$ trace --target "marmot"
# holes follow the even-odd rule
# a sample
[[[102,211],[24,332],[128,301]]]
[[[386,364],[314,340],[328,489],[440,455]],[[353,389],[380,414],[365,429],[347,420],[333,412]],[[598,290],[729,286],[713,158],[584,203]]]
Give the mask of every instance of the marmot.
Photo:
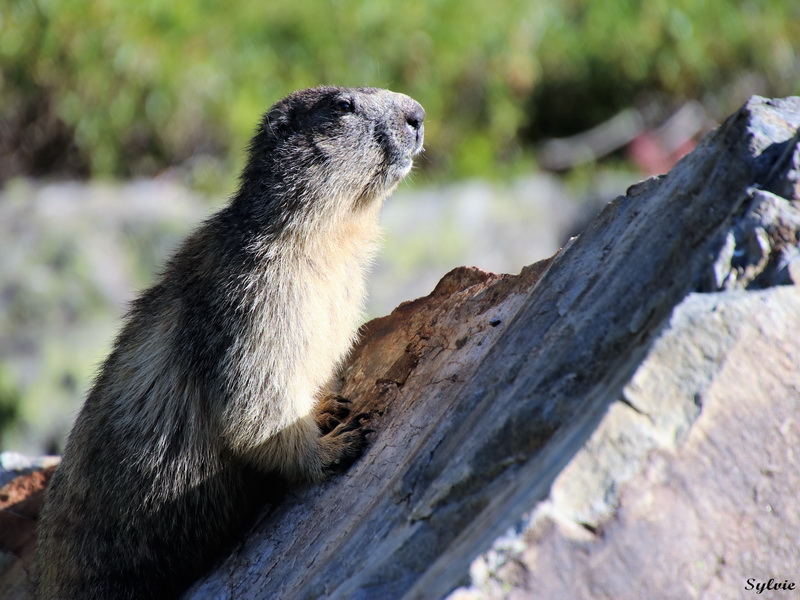
[[[167,264],[157,283],[133,302],[123,327],[80,412],[47,493],[38,528],[35,586],[39,599],[93,599],[114,600],[175,597],[203,571],[239,524],[252,491],[247,489],[248,473],[276,473],[292,481],[317,481],[355,460],[366,443],[362,417],[352,418],[344,398],[320,395],[353,343],[360,322],[365,291],[364,274],[376,251],[380,205],[412,167],[412,158],[422,148],[424,109],[410,97],[381,89],[322,87],[295,92],[273,106],[264,116],[249,146],[249,157],[233,200],[190,235]]]

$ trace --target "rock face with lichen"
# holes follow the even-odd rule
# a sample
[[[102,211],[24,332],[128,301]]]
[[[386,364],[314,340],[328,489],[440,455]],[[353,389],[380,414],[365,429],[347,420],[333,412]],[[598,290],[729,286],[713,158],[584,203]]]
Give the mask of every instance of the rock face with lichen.
[[[449,273],[429,296],[401,305],[390,315],[371,322],[340,377],[341,392],[354,400],[354,410],[372,412],[374,434],[366,455],[343,476],[272,499],[246,538],[184,596],[189,599],[286,597],[301,598],[726,598],[743,596],[761,582],[792,580],[800,563],[800,516],[795,497],[800,485],[794,449],[799,446],[800,356],[800,99],[753,99],[708,137],[667,175],[632,187],[552,259],[528,267],[517,277],[461,268]],[[0,576],[0,591],[8,580],[23,572],[18,567]]]
[[[800,399],[800,288],[789,285],[767,289],[691,295],[681,303],[642,364],[586,443],[554,481],[550,494],[471,565],[471,584],[450,594],[451,600],[502,598],[592,599],[597,598],[730,598],[743,596],[748,579],[763,582],[796,578],[800,516],[794,497],[800,484],[794,449],[800,439],[800,424],[796,421]]]

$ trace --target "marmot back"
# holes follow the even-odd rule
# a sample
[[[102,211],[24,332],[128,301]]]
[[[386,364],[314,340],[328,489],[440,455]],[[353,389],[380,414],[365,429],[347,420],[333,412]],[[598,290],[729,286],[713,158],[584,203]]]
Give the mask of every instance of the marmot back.
[[[36,567],[37,595],[43,599],[91,598],[109,600],[175,597],[208,566],[216,551],[234,535],[254,497],[247,484],[249,472],[274,473],[293,481],[316,481],[349,465],[361,452],[366,442],[361,415],[352,418],[345,399],[320,394],[354,341],[365,296],[364,275],[377,247],[379,206],[411,168],[413,155],[422,149],[424,110],[414,99],[384,90],[323,87],[297,92],[277,103],[263,118],[252,141],[237,195],[183,243],[155,285],[135,300],[117,340],[79,414],[47,494],[39,524]]]

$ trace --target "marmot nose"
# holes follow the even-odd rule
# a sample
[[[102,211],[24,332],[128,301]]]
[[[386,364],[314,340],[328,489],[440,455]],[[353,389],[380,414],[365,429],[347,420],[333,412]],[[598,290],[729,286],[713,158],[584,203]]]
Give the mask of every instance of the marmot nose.
[[[406,109],[405,114],[406,123],[415,131],[419,131],[421,127],[425,116],[425,112],[421,105],[416,102]]]

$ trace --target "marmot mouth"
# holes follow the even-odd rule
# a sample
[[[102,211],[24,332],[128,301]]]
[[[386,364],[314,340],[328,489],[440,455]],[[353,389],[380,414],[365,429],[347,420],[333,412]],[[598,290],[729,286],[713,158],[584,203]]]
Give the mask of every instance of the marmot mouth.
[[[420,129],[415,139],[413,147],[408,150],[397,162],[397,166],[403,171],[402,177],[408,174],[413,166],[413,158],[422,152],[423,148],[423,139],[422,130]]]
[[[421,140],[417,140],[414,146],[402,152],[395,152],[393,156],[389,159],[388,164],[395,176],[399,179],[401,179],[407,175],[411,170],[413,166],[413,158],[422,151],[422,144]]]

